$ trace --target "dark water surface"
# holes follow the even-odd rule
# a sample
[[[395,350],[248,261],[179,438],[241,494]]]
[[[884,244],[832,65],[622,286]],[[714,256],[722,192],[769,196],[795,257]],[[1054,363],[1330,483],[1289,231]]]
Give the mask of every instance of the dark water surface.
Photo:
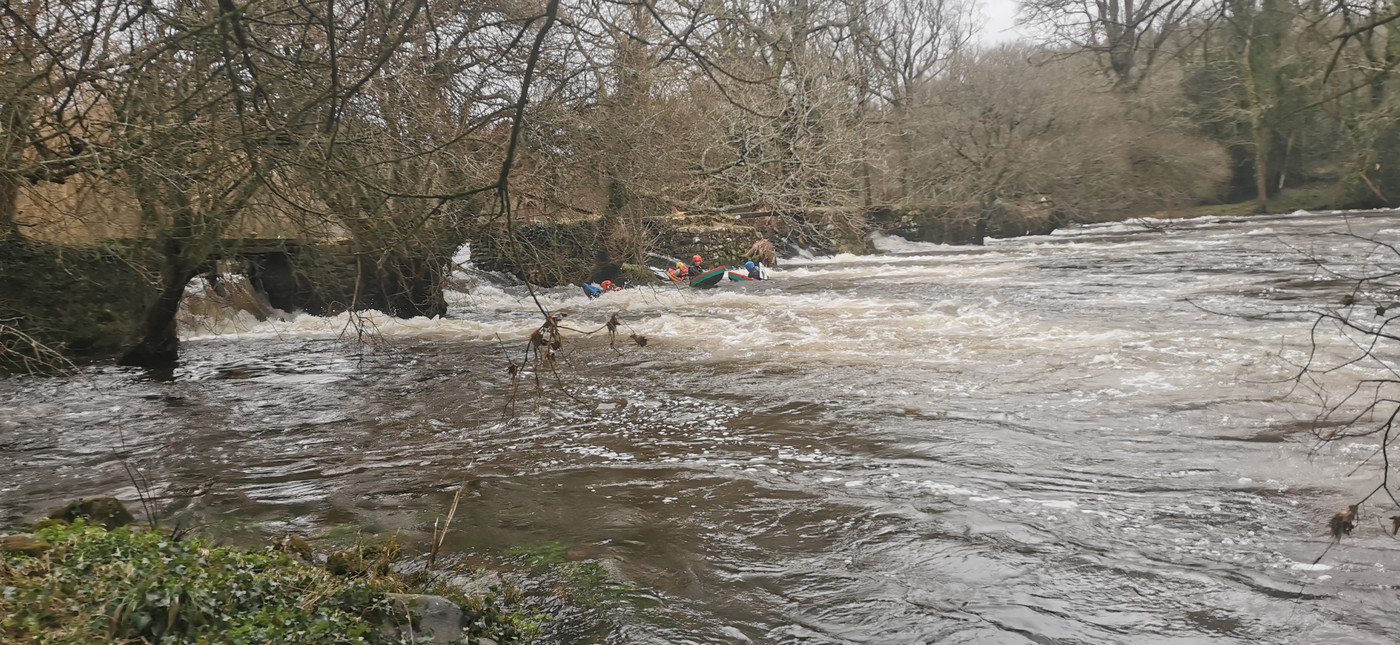
[[[450,320],[374,320],[381,341],[364,348],[341,338],[348,319],[302,317],[283,323],[187,320],[186,360],[172,376],[104,367],[77,379],[0,379],[0,524],[19,524],[75,496],[115,493],[134,502],[136,490],[116,453],[125,448],[175,516],[232,535],[400,530],[406,543],[423,542],[463,479],[467,487],[447,548],[483,552],[561,540],[573,556],[605,559],[652,600],[645,609],[621,613],[610,643],[1389,643],[1400,628],[1400,544],[1380,529],[1391,510],[1368,505],[1355,535],[1311,565],[1327,546],[1326,518],[1375,487],[1377,438],[1356,438],[1309,452],[1317,401],[1287,382],[1308,348],[1309,310],[1331,307],[1351,288],[1316,270],[1308,255],[1327,255],[1359,269],[1380,259],[1369,245],[1329,233],[1352,229],[1400,242],[1400,220],[1391,215],[1298,215],[1241,220],[1203,219],[1155,232],[1133,224],[1093,226],[966,249],[880,240],[888,254],[785,263],[766,284],[725,284],[716,290],[633,289],[589,302],[570,288],[545,297],[579,329],[594,330],[614,312],[649,344],[611,349],[604,334],[568,338],[558,374],[512,394],[506,358],[518,359],[538,313],[518,290],[481,284],[455,296]],[[1350,349],[1340,337],[1323,336],[1321,358],[1339,362]],[[1334,373],[1337,388],[1373,373],[1360,364]],[[1210,312],[1279,313],[1265,317],[1228,317]]]

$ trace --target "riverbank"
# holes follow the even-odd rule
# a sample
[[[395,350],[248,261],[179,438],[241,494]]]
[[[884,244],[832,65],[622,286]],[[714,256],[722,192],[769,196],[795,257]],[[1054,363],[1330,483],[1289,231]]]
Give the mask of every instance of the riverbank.
[[[1283,189],[1268,201],[1268,211],[1275,213],[1291,213],[1299,210],[1310,211],[1321,211],[1382,208],[1386,206],[1370,200],[1358,200],[1341,186],[1333,184],[1314,184]],[[1164,218],[1186,218],[1204,216],[1251,216],[1260,214],[1258,202],[1253,200],[1218,204],[1208,204],[1169,210],[1160,215]]]
[[[25,531],[0,536],[0,642],[18,645],[45,643],[60,645],[99,642],[190,642],[334,644],[457,643],[464,645],[507,645],[549,637],[558,640],[607,629],[601,613],[624,598],[629,587],[616,581],[602,563],[565,560],[563,544],[513,549],[504,555],[513,563],[495,570],[470,565],[458,555],[445,555],[436,562],[411,553],[394,536],[356,540],[352,545],[330,545],[287,536],[266,546],[232,546],[179,529],[156,528],[133,522],[134,517],[113,498],[90,498],[60,508]]]
[[[539,632],[538,617],[501,605],[502,596],[493,591],[471,595],[438,576],[398,574],[391,566],[399,548],[391,543],[335,555],[318,566],[304,540],[279,548],[249,549],[221,546],[207,540],[138,526],[107,528],[79,520],[71,524],[51,522],[31,534],[0,537],[0,640],[6,643],[181,642],[360,644],[411,642],[516,643]]]

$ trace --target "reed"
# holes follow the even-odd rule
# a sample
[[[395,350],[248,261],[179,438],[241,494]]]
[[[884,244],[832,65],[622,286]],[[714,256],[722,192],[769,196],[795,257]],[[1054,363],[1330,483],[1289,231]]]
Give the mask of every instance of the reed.
[[[427,568],[431,571],[435,566],[437,557],[459,504],[466,483],[465,480],[460,483],[454,496],[446,517],[439,528],[439,521],[435,519],[433,534],[428,557]]]

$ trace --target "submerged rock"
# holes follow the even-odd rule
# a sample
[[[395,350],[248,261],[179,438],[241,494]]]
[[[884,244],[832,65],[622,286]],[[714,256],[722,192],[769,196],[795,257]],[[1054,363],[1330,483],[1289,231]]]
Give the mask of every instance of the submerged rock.
[[[61,520],[69,523],[81,517],[91,524],[100,524],[105,528],[109,530],[128,525],[135,521],[135,517],[129,512],[119,500],[111,497],[82,498],[48,514],[50,519]]]

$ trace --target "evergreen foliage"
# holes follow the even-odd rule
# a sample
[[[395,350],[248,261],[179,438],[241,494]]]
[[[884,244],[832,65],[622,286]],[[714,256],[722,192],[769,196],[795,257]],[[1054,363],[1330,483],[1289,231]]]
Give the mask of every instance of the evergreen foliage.
[[[384,626],[409,620],[394,614],[394,604],[386,594],[418,591],[401,576],[368,571],[346,578],[271,549],[249,550],[220,546],[195,538],[175,539],[161,531],[123,527],[110,531],[81,522],[53,524],[37,530],[36,537],[50,546],[38,555],[0,554],[0,642],[17,645],[94,643],[365,644],[400,642],[399,633]],[[504,609],[493,593],[481,598],[450,598],[463,606],[474,636],[490,636],[501,643],[515,642],[538,627],[529,615]]]

